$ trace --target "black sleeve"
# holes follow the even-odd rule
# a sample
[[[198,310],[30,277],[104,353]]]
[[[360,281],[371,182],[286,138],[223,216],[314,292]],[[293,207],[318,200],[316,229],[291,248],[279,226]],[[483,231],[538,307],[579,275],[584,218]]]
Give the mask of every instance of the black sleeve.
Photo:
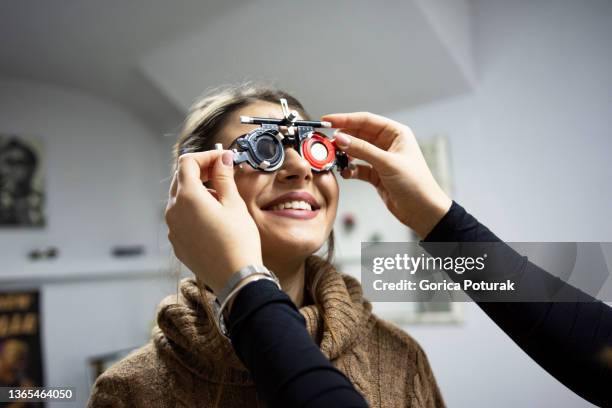
[[[576,393],[592,403],[602,406],[609,406],[612,401],[612,308],[552,276],[514,251],[510,256],[514,257],[513,265],[520,265],[524,281],[540,287],[544,281],[547,285],[564,285],[563,290],[575,296],[577,302],[479,302],[479,306],[506,334],[543,368],[565,385]],[[500,242],[499,238],[467,212],[460,205],[453,201],[451,208],[422,242]],[[499,270],[489,276],[493,281],[496,273],[502,275],[508,272]]]
[[[234,301],[228,320],[231,341],[238,356],[248,369],[254,380],[258,394],[272,407],[367,407],[367,403],[343,374],[335,368],[323,354],[307,332],[304,319],[288,296],[273,283],[267,280],[260,280],[250,283],[241,290]]]

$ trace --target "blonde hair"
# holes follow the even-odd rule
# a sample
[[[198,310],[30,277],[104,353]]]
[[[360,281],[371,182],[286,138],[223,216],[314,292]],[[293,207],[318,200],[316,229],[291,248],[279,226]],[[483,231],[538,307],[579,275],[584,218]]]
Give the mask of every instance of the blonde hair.
[[[258,101],[265,101],[277,104],[282,97],[286,99],[290,108],[297,110],[306,119],[310,119],[310,117],[300,102],[288,93],[272,87],[252,82],[247,82],[235,85],[224,85],[210,90],[193,103],[189,110],[173,150],[174,165],[180,155],[187,152],[205,151],[213,149],[219,131],[226,123],[227,117],[232,113],[248,105]]]
[[[184,121],[177,140],[173,148],[173,173],[180,155],[184,153],[204,151],[213,149],[219,132],[225,125],[230,114],[248,105],[258,101],[265,101],[273,103],[279,103],[280,98],[286,99],[290,108],[298,111],[305,120],[311,119],[299,100],[288,93],[269,85],[250,81],[239,84],[224,85],[208,91],[192,104]],[[327,248],[325,260],[331,264],[334,254],[334,233],[332,229],[327,240]],[[313,298],[316,290],[316,284],[309,289]],[[315,276],[312,282],[317,282],[319,277]]]

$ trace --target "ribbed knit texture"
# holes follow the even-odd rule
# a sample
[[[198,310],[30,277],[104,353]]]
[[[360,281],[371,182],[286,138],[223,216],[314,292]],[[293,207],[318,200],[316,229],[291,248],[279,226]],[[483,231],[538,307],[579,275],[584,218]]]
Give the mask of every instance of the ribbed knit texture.
[[[150,342],[110,368],[96,381],[89,403],[90,407],[262,407],[266,405],[257,396],[250,376],[235,354],[228,339],[219,332],[214,321],[211,306],[215,296],[204,291],[204,303],[196,282],[192,278],[181,281],[179,296],[169,296],[162,301],[158,309],[157,323]],[[351,277],[339,274],[331,265],[319,257],[311,256],[306,263],[306,287],[312,287],[314,277],[320,276],[316,284],[315,303],[299,309],[306,321],[308,332],[333,364],[347,376],[372,407],[440,407],[444,404],[424,352],[409,335],[392,325],[377,318],[371,311],[371,304],[362,297],[362,290],[358,281]]]

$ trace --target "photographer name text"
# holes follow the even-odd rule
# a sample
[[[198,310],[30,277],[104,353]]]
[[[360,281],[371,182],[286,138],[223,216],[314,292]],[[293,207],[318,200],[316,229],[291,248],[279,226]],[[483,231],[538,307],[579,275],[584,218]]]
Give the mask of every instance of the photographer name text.
[[[373,281],[373,288],[377,291],[457,291],[461,290],[466,291],[515,291],[515,282],[508,280],[504,282],[496,282],[474,281],[467,279],[461,282],[455,282],[444,280],[440,282],[431,281],[426,279],[414,281],[403,279],[396,282],[387,282],[379,279]]]

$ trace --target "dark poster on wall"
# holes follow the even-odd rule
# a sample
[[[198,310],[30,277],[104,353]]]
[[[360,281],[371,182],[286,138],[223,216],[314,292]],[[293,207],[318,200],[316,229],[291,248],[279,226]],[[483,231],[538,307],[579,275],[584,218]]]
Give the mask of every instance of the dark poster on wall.
[[[0,292],[0,387],[40,387],[44,385],[41,343],[39,300],[39,291],[5,292]],[[42,403],[28,403],[28,406],[43,407]],[[0,402],[0,407],[11,407],[10,404]]]
[[[0,227],[43,227],[45,223],[44,199],[45,195],[43,183],[44,177],[44,156],[41,142],[35,138],[13,135],[0,134]]]

